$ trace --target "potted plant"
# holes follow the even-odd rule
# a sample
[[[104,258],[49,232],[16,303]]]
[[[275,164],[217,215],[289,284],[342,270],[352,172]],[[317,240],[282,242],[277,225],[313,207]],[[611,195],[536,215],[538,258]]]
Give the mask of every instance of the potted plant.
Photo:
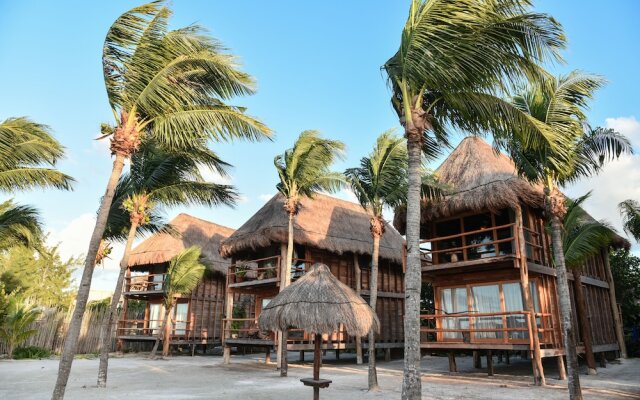
[[[235,269],[235,279],[236,283],[243,282],[247,272],[249,270],[249,266],[245,265],[240,265],[242,266],[237,266]]]
[[[233,320],[230,327],[231,329],[230,334],[232,339],[237,339],[238,337],[239,330],[243,327],[244,321]],[[234,305],[232,312],[232,319],[241,319],[246,318],[246,310],[242,307],[238,305]]]
[[[276,272],[272,262],[269,262],[265,263],[261,271],[258,275],[258,279],[260,280],[264,279],[268,279],[272,278],[276,276]]]

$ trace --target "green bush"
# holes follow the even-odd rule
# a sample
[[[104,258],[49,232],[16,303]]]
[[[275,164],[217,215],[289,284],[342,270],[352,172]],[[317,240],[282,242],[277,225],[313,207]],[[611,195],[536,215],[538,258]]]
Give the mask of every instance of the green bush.
[[[28,346],[26,347],[20,347],[15,349],[13,353],[13,358],[17,360],[20,359],[39,359],[48,358],[52,355],[51,351],[40,347],[34,346]]]

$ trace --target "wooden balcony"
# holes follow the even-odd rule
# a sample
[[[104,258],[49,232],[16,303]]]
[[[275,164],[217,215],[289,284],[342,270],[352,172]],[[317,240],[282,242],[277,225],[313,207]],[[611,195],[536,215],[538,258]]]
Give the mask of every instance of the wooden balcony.
[[[130,340],[155,340],[160,333],[163,322],[162,320],[150,320],[139,319],[135,320],[118,320],[117,335],[119,339]],[[171,340],[177,342],[190,340],[193,336],[193,332],[190,320],[174,320],[170,330]]]
[[[142,298],[154,295],[160,295],[164,294],[164,282],[166,278],[165,272],[160,274],[149,274],[137,275],[125,277],[124,288],[124,295],[132,297]]]
[[[422,270],[426,272],[471,266],[490,265],[514,265],[514,260],[519,257],[519,250],[517,232],[517,227],[515,222],[503,225],[445,236],[421,240],[423,259],[430,259],[430,262],[424,262]],[[524,228],[527,259],[536,263],[542,263],[545,255],[540,234],[528,228]],[[424,245],[430,246],[425,249]]]
[[[227,273],[227,287],[234,289],[249,289],[270,286],[279,286],[281,274],[281,256],[274,256],[265,258],[245,261],[240,261],[230,266]],[[303,275],[312,266],[312,261],[301,259],[293,259],[291,269],[291,280],[294,281]]]
[[[533,331],[530,321],[530,313],[526,311],[510,311],[508,312],[482,313],[471,312],[447,314],[424,314],[420,316],[421,322],[421,347],[435,349],[483,349],[506,350],[533,350]],[[557,346],[556,339],[556,329],[553,325],[552,315],[547,313],[536,313],[537,329],[541,346]]]

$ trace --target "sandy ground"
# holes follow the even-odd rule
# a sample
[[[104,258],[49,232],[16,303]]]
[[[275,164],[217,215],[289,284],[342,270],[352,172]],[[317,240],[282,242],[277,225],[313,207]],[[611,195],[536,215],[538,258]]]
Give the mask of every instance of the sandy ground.
[[[294,362],[290,365],[288,378],[280,378],[273,365],[265,365],[262,356],[256,355],[233,356],[231,365],[223,365],[220,356],[180,356],[162,360],[150,360],[140,356],[113,357],[110,364],[108,389],[97,389],[95,383],[98,363],[97,359],[77,359],[74,363],[66,398],[71,399],[181,399],[311,399],[312,389],[302,385],[298,379],[312,375],[309,353],[305,363]],[[495,375],[489,378],[484,370],[473,369],[471,357],[457,357],[458,373],[449,374],[447,358],[426,356],[422,361],[423,377],[423,399],[567,399],[566,382],[556,380],[557,372],[554,359],[544,360],[548,384],[545,388],[531,386],[530,365],[528,360],[512,359],[510,365],[494,363]],[[402,377],[402,360],[377,363],[381,392],[367,392],[367,365],[356,366],[352,355],[344,355],[337,362],[330,353],[322,368],[321,377],[333,380],[330,388],[321,390],[321,399],[399,399]],[[43,360],[0,361],[0,399],[48,399],[55,381],[58,359]],[[600,368],[597,376],[581,376],[585,399],[640,399],[640,359],[631,359],[607,364],[607,368]],[[297,354],[290,353],[294,361]]]

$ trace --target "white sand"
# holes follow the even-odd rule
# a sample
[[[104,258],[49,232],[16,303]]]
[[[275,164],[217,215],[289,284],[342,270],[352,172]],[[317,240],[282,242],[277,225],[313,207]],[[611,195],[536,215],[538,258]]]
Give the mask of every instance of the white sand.
[[[288,378],[281,378],[273,365],[265,366],[260,355],[234,356],[231,365],[224,366],[220,356],[180,356],[165,360],[150,360],[140,356],[113,357],[110,364],[108,389],[95,388],[98,361],[94,359],[79,359],[74,362],[66,399],[170,399],[311,399],[312,389],[302,385],[298,379],[311,376],[311,354],[306,355],[307,363],[291,363]],[[447,357],[424,357],[423,362],[423,399],[567,399],[566,382],[556,380],[555,360],[544,360],[549,387],[543,388],[531,386],[530,361],[513,359],[510,365],[494,363],[495,376],[488,377],[485,371],[473,369],[470,357],[457,357],[459,373],[449,374]],[[333,355],[329,354],[321,372],[321,377],[334,380],[329,389],[321,389],[321,399],[399,399],[402,379],[402,360],[377,363],[381,392],[372,393],[366,392],[367,372],[366,365],[356,366],[351,355],[344,355],[340,361],[333,360]],[[55,381],[58,359],[45,360],[0,361],[0,399],[48,399]],[[596,376],[581,376],[585,399],[640,399],[640,359],[629,359],[621,363],[611,363]],[[298,354],[291,353],[291,359]]]

